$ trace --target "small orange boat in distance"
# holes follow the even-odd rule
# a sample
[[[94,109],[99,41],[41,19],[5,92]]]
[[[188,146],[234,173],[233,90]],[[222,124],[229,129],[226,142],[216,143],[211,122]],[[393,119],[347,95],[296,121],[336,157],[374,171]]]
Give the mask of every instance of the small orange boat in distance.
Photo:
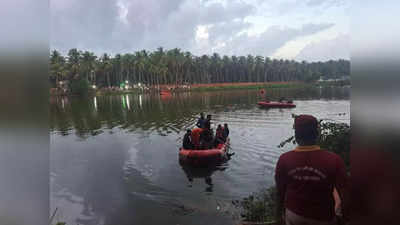
[[[160,95],[171,95],[173,94],[169,91],[162,91],[161,90]]]
[[[283,102],[267,101],[261,101],[257,103],[259,106],[269,108],[293,108],[297,106],[293,103],[289,102]]]

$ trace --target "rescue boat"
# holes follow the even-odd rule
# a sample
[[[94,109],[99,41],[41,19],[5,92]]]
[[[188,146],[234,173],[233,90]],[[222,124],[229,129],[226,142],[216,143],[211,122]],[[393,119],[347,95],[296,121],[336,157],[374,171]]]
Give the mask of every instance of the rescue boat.
[[[258,105],[262,107],[279,108],[292,108],[296,107],[296,105],[292,103],[288,102],[284,102],[268,101],[261,101],[257,103]]]
[[[173,94],[169,91],[162,91],[161,90],[160,95],[165,96],[170,96]]]
[[[219,144],[216,148],[200,150],[188,149],[180,148],[179,151],[179,160],[181,163],[185,163],[196,166],[208,165],[213,163],[217,163],[223,161],[227,156],[228,158],[229,143],[229,139],[228,137],[225,143],[223,143]]]

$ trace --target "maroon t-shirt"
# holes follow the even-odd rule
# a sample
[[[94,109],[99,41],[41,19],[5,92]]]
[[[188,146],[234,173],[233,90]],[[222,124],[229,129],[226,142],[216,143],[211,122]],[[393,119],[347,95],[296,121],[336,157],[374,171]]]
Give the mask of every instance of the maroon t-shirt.
[[[299,215],[309,218],[324,221],[332,220],[334,216],[334,205],[333,190],[335,186],[339,190],[345,189],[347,177],[344,162],[337,154],[323,150],[319,150],[319,146],[301,146],[292,151],[282,154],[279,159],[276,168],[275,178],[279,194],[282,201],[284,201],[284,207]]]

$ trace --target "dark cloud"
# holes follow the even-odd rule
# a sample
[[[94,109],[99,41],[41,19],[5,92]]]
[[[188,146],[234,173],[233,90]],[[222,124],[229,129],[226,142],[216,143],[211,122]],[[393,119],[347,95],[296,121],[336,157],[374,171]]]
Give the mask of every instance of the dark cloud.
[[[129,9],[128,20],[131,32],[136,34],[135,38],[141,44],[135,46],[138,48],[154,48],[157,46],[163,46],[167,48],[172,48],[179,47],[183,49],[191,49],[195,43],[196,30],[198,25],[210,25],[215,24],[218,28],[222,23],[227,27],[233,27],[238,23],[235,19],[242,20],[251,13],[252,6],[244,3],[233,3],[225,6],[220,3],[213,3],[205,5],[198,1],[173,1],[174,7],[165,8],[161,5],[155,7],[157,1],[151,0],[149,8],[149,2],[140,1],[142,6],[141,8],[137,8],[135,4],[132,4]],[[143,4],[148,6],[147,11],[143,9]],[[221,35],[226,36],[226,33],[220,33]],[[136,12],[142,10],[139,14]],[[232,31],[224,30],[228,32]]]
[[[245,19],[255,13],[258,5],[234,0],[229,0],[227,4],[216,1],[186,0],[170,0],[166,1],[158,0],[87,0],[83,1],[77,0],[52,0],[51,5],[51,48],[55,48],[65,52],[69,49],[74,47],[85,50],[90,50],[99,54],[104,52],[113,53],[125,53],[144,49],[153,50],[160,46],[168,49],[178,47],[185,51],[191,51],[197,55],[210,54],[214,51],[229,55],[258,54],[266,56],[270,56],[278,49],[288,42],[302,36],[311,35],[329,28],[334,24],[306,24],[299,28],[284,28],[276,26],[272,26],[258,36],[248,36],[246,31],[253,25]],[[196,38],[196,32],[199,26],[207,27],[208,39],[202,39],[200,43]],[[121,15],[120,11],[125,11],[125,17]]]
[[[335,38],[331,40],[327,40],[309,44],[304,48],[300,52],[296,57],[297,60],[316,61],[324,61],[332,59],[350,59],[350,48],[349,44],[350,40],[348,35],[340,35]]]
[[[124,52],[142,49],[154,49],[160,46],[167,48],[173,48],[178,47],[187,50],[194,48],[197,25],[207,25],[215,24],[218,28],[222,23],[227,27],[231,27],[237,32],[238,24],[237,20],[241,21],[253,11],[254,7],[246,3],[233,1],[229,4],[224,5],[220,3],[205,3],[201,1],[185,0],[171,0],[167,1],[151,0],[135,0],[131,1],[123,0],[89,0],[85,1],[71,0],[54,0],[51,7],[52,11],[51,32],[51,47],[64,50],[74,47],[92,50],[98,52],[104,51],[111,52]],[[120,20],[118,3],[127,8],[126,23]],[[227,34],[221,32],[222,36],[232,35],[232,31],[225,29]]]

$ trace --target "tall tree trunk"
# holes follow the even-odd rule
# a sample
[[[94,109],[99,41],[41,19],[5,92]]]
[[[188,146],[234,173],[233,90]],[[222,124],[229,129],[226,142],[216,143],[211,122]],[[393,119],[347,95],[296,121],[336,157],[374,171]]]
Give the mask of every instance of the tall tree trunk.
[[[177,86],[178,76],[178,69],[176,69],[175,72],[175,86]]]
[[[59,76],[57,72],[56,75],[56,80],[55,85],[56,83],[55,87],[58,88],[59,84],[59,77],[58,79]]]
[[[109,89],[110,87],[110,80],[109,73],[106,73],[107,81]]]

